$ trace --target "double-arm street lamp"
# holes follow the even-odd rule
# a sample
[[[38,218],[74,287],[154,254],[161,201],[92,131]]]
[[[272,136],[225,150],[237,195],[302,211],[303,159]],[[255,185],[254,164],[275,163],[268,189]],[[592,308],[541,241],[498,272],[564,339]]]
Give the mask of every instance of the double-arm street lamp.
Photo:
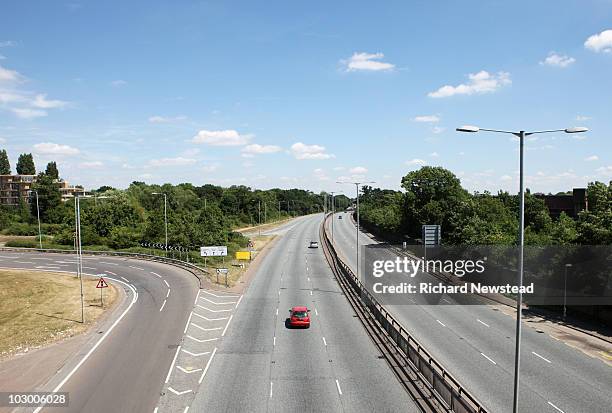
[[[371,184],[375,183],[374,181],[360,182],[347,182],[337,181],[337,183],[342,184],[354,184],[356,188],[356,213],[357,217],[356,236],[356,275],[359,280],[359,239],[360,223],[359,200],[360,185],[367,184]]]
[[[509,134],[519,137],[519,198],[520,202],[519,223],[519,246],[518,269],[518,284],[519,290],[516,307],[517,316],[516,323],[514,382],[513,407],[513,413],[518,413],[519,389],[520,357],[522,306],[522,294],[520,291],[523,284],[523,274],[524,268],[523,264],[524,254],[524,155],[524,141],[526,136],[537,134],[562,132],[571,134],[585,132],[589,129],[582,127],[578,127],[563,129],[552,130],[532,131],[527,132],[522,130],[517,132],[501,130],[480,128],[475,126],[461,126],[455,130],[459,132],[475,133],[482,131]]]
[[[335,194],[342,193],[342,191],[331,191],[330,194],[331,194],[332,214],[331,234],[331,237],[332,245],[334,245],[334,225],[335,205]]]
[[[164,212],[165,232],[165,243],[166,257],[168,254],[168,230],[167,209],[167,193],[153,192],[152,195],[159,195],[164,197]]]
[[[41,223],[40,216],[39,199],[39,195],[37,190],[31,190],[32,193],[33,191],[36,195],[36,201],[37,215],[38,225],[39,245],[39,246],[42,251],[42,242]]]

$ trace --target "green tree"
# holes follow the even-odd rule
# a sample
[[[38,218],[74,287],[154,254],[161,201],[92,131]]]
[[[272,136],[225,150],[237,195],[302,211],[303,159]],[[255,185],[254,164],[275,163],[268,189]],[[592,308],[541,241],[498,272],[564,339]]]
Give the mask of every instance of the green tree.
[[[21,154],[18,159],[16,167],[17,174],[24,175],[35,175],[36,173],[35,165],[34,163],[32,153],[28,154]]]
[[[45,174],[57,180],[59,179],[59,173],[56,162],[52,161],[47,164]]]
[[[11,173],[11,168],[10,163],[6,150],[4,150],[4,149],[0,151],[0,175],[10,175]]]
[[[40,210],[40,214],[41,220],[49,222],[48,221],[49,216],[55,208],[59,207],[61,203],[61,194],[58,187],[51,176],[49,176],[41,172],[37,177],[36,181],[32,189],[38,193],[38,203]],[[36,217],[37,211],[37,207],[35,194],[32,194],[31,210],[32,216]]]

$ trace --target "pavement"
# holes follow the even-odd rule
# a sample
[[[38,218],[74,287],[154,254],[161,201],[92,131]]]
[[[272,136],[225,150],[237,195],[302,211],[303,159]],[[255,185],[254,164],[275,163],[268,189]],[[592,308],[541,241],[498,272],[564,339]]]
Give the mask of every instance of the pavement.
[[[70,403],[67,408],[44,408],[43,411],[80,412],[152,412],[157,404],[170,366],[183,336],[183,328],[193,307],[193,303],[198,292],[198,283],[193,275],[179,268],[159,263],[124,258],[83,256],[83,271],[89,274],[107,273],[107,280],[125,292],[127,299],[107,322],[101,323],[93,334],[77,342],[78,346],[71,344],[72,354],[64,355],[59,371],[45,380],[32,380],[30,388],[7,388],[2,391],[69,391]],[[76,267],[74,255],[0,252],[0,267],[74,272]],[[57,346],[65,352],[65,348],[60,342]],[[49,369],[38,371],[43,375]]]
[[[449,300],[451,305],[385,305],[386,309],[469,391],[492,412],[510,412],[512,408],[514,360],[515,319],[494,306],[484,305],[452,305],[452,297],[443,296],[441,300]],[[600,358],[592,357],[538,328],[523,328],[522,340],[519,411],[532,412],[609,412],[612,402],[612,367]],[[355,271],[356,263],[355,243],[357,234],[356,228],[349,215],[342,213],[343,219],[334,218],[334,239],[336,248],[347,264]],[[360,245],[375,244],[374,240],[359,232]],[[440,281],[426,274],[417,274],[421,282],[436,282]],[[606,343],[601,342],[605,352],[612,351]]]
[[[200,350],[210,352],[209,360],[200,373],[202,378],[198,388],[192,381],[191,388],[193,392],[173,396],[192,400],[189,407],[191,411],[232,412],[304,411],[329,412],[343,411],[354,412],[372,412],[419,411],[376,349],[343,295],[320,249],[307,249],[310,240],[318,240],[318,232],[323,216],[319,214],[302,219],[277,230],[283,233],[259,264],[249,286],[242,297],[213,297],[214,300],[241,301],[234,304],[226,304],[233,319],[224,328],[226,334]],[[309,329],[290,329],[285,326],[289,308],[304,304],[311,310],[312,324]],[[196,308],[194,312],[208,317],[206,309]]]

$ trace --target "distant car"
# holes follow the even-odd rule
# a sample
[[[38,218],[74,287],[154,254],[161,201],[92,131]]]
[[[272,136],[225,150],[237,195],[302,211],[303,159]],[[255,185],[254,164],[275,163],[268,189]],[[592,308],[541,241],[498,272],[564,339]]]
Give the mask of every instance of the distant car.
[[[340,216],[339,214],[338,219],[343,219],[341,214]]]
[[[289,310],[290,313],[289,324],[290,327],[299,327],[310,328],[310,311],[307,307],[303,306],[296,306]]]
[[[311,241],[309,245],[309,248],[318,248],[318,242],[316,241]]]

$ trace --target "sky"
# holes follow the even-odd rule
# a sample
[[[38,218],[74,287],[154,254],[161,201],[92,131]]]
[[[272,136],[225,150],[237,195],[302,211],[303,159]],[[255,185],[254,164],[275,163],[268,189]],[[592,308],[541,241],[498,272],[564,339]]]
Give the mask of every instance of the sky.
[[[399,190],[402,176],[425,165],[442,166],[454,172],[469,191],[518,191],[518,143],[512,135],[481,132],[474,134],[456,133],[455,128],[465,124],[494,129],[536,131],[581,126],[590,128],[586,134],[553,133],[529,136],[525,146],[526,185],[534,192],[554,193],[612,178],[612,0],[593,0],[345,1],[102,1],[41,1],[3,2],[0,15],[0,148],[6,148],[13,167],[20,153],[33,153],[39,170],[50,160],[57,160],[62,178],[91,190],[105,184],[124,189],[132,182],[243,185],[261,189],[274,187],[353,192],[354,188],[337,181],[373,181],[375,186]]]

